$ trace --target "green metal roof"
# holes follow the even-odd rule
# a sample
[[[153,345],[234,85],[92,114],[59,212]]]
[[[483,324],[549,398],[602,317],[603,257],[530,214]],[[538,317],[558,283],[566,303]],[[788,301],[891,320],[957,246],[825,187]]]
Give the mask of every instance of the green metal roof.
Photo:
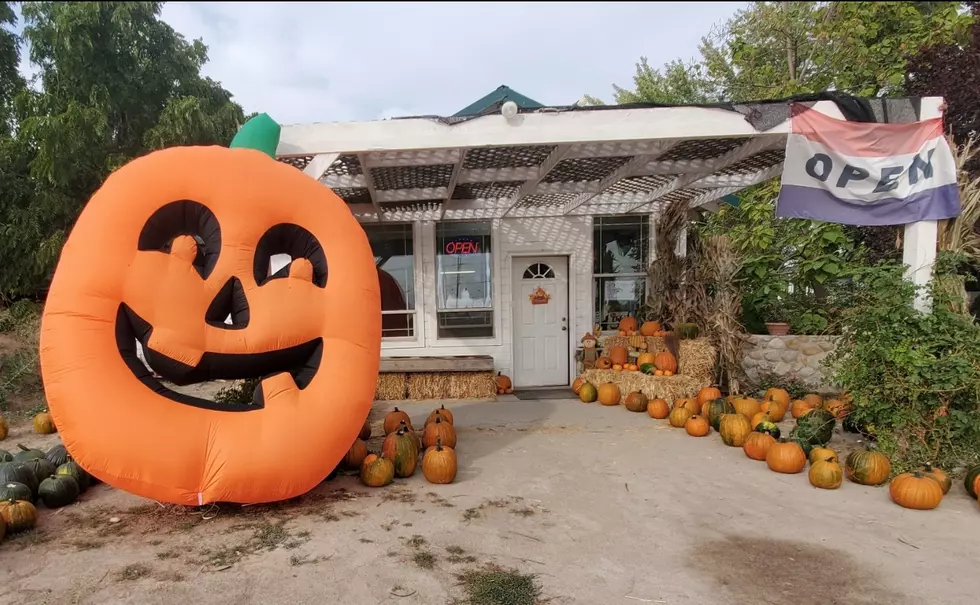
[[[544,105],[517,92],[505,85],[502,85],[495,90],[464,108],[456,113],[453,117],[459,117],[479,115],[491,108],[499,105],[508,100],[513,101],[522,109],[532,109],[545,107]]]

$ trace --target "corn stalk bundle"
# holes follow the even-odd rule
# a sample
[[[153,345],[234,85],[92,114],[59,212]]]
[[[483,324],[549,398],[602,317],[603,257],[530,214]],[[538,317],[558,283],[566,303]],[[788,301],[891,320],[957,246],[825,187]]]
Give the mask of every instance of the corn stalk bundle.
[[[741,296],[737,275],[741,269],[742,261],[726,236],[712,236],[703,243],[701,259],[702,270],[713,286],[712,310],[710,320],[710,332],[719,355],[718,376],[718,384],[728,384],[728,392],[739,393],[739,378],[742,374],[741,363],[744,327],[740,324],[741,308]]]

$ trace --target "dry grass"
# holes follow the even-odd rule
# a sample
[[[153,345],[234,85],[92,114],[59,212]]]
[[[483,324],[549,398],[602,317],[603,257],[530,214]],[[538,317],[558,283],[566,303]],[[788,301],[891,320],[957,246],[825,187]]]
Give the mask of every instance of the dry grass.
[[[623,395],[633,392],[641,392],[651,399],[659,398],[671,402],[679,398],[694,397],[700,389],[710,384],[710,379],[698,378],[686,375],[677,375],[669,377],[648,375],[638,372],[617,372],[610,370],[586,370],[582,375],[587,382],[597,386],[606,383],[614,383],[619,387]]]
[[[494,372],[441,372],[437,373],[414,373],[408,375],[408,399],[415,400],[442,399],[493,399],[496,395],[496,384]]]
[[[535,605],[540,603],[541,591],[534,574],[523,574],[513,569],[509,570],[494,566],[490,566],[479,570],[468,570],[456,576],[466,595],[465,605]]]
[[[379,401],[396,401],[406,399],[408,390],[407,374],[403,373],[379,373],[377,380],[375,399]]]
[[[716,236],[708,239],[704,246],[705,253],[702,257],[704,272],[714,284],[714,295],[710,320],[710,326],[714,341],[718,348],[719,370],[719,384],[727,385],[729,392],[740,393],[739,379],[742,374],[741,364],[744,327],[740,323],[742,299],[736,276],[742,267],[742,261],[726,236]]]

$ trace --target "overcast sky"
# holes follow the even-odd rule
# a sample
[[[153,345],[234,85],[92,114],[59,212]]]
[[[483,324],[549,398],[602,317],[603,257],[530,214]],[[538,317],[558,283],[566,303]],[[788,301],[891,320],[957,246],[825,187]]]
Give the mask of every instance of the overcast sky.
[[[718,2],[618,3],[614,2],[494,3],[369,3],[244,3],[170,2],[165,5],[162,18],[188,38],[202,38],[209,48],[210,60],[203,73],[220,81],[248,111],[265,111],[281,123],[362,120],[421,114],[450,115],[503,84],[546,105],[570,104],[588,93],[611,101],[611,84],[631,85],[635,62],[644,54],[654,66],[675,58],[694,58],[701,37],[745,3]]]

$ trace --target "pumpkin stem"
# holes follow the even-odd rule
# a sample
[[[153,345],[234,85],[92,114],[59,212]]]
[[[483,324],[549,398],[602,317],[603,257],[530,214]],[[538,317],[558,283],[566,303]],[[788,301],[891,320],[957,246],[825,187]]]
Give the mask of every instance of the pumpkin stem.
[[[243,124],[230,143],[229,148],[246,148],[259,151],[275,159],[281,132],[281,127],[266,112],[253,117]]]
[[[23,451],[30,451],[30,448],[27,447],[22,444],[18,443],[18,447]]]
[[[441,441],[441,437],[437,437],[436,447],[436,451],[442,451]]]

